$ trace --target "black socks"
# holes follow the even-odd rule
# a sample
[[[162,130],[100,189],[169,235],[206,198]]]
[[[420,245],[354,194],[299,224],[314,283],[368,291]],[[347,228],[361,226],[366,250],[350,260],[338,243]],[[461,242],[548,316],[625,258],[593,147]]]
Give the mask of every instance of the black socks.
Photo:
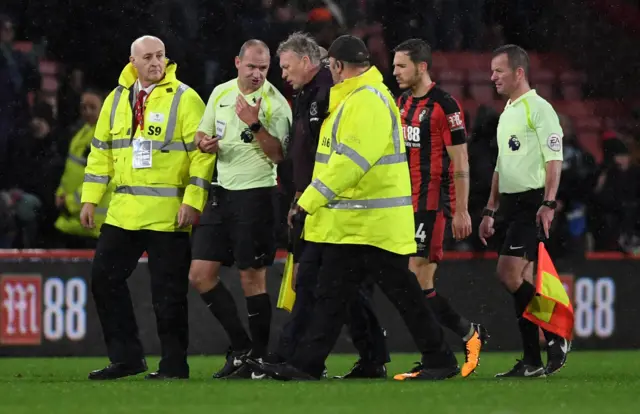
[[[214,288],[207,292],[201,294],[201,298],[207,305],[212,314],[218,319],[229,338],[232,350],[237,351],[251,350],[252,344],[239,318],[236,304],[231,294],[221,281]]]
[[[526,308],[535,294],[535,287],[529,282],[524,280],[520,287],[513,293],[515,304],[515,308],[522,340],[523,344],[524,360],[526,364],[538,367],[542,366],[542,362],[540,353],[539,334],[539,327],[522,316]]]
[[[422,290],[429,304],[435,313],[437,318],[441,324],[459,335],[465,342],[470,339],[473,334],[473,328],[470,322],[455,311],[446,298],[438,293],[433,288],[431,289]]]
[[[269,295],[265,293],[246,298],[249,326],[253,343],[252,357],[257,358],[261,358],[266,356],[267,352],[270,334],[270,328],[272,316],[272,309]]]

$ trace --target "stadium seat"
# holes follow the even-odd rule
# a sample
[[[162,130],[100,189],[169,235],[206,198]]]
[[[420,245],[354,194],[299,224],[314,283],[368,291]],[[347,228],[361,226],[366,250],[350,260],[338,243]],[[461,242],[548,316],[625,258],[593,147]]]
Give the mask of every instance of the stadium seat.
[[[458,99],[462,99],[464,95],[464,72],[457,70],[448,69],[440,71],[438,81],[439,85],[446,91]]]
[[[553,87],[556,79],[556,76],[554,72],[550,70],[541,68],[537,68],[531,70],[531,81],[532,87],[536,89],[537,93],[542,97],[546,99],[553,99],[554,95]]]
[[[577,141],[580,146],[586,151],[592,155],[597,163],[601,163],[603,159],[603,154],[600,136],[599,132],[584,132],[577,134]]]
[[[44,92],[49,93],[53,93],[57,92],[59,84],[58,80],[55,76],[47,75],[43,75],[42,80],[41,87]]]
[[[582,72],[568,70],[561,73],[559,78],[560,82],[560,88],[564,99],[569,100],[583,99],[583,87],[587,80],[586,74]]]
[[[475,70],[468,73],[468,77],[470,97],[476,100],[480,103],[486,103],[495,99],[494,90],[496,89],[490,79],[490,73],[486,71]]]
[[[33,49],[33,43],[29,41],[15,41],[13,44],[14,49],[21,52],[26,53],[30,53]]]
[[[603,127],[603,122],[602,118],[597,116],[593,117],[579,117],[575,118],[574,123],[574,128],[577,133],[588,132],[600,132]]]
[[[56,75],[58,72],[58,63],[54,61],[42,60],[39,63],[39,69],[41,74],[44,75]]]

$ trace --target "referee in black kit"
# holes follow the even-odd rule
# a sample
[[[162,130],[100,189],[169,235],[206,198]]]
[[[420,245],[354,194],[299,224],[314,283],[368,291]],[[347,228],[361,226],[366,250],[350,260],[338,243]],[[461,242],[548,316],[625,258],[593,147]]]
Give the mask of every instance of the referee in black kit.
[[[296,194],[288,218],[290,229],[290,249],[293,254],[296,298],[290,319],[283,328],[276,353],[277,358],[282,361],[292,356],[309,323],[315,302],[315,287],[318,281],[321,251],[317,244],[304,241],[301,237],[305,216],[297,207],[296,202],[311,182],[320,129],[327,114],[329,102],[329,92],[333,84],[331,73],[316,41],[308,34],[297,32],[281,43],[277,51],[284,79],[298,92],[293,104],[293,133],[287,149],[293,168],[293,178]],[[385,333],[376,317],[371,299],[374,285],[372,281],[366,281],[356,299],[349,304],[347,323],[353,343],[361,356],[348,373],[335,379],[376,378],[386,378],[386,363],[391,360],[386,346]]]
[[[505,45],[495,50],[491,64],[492,78],[498,93],[509,99],[500,117],[497,131],[498,159],[492,181],[491,192],[479,230],[480,239],[486,246],[486,239],[494,234],[493,224],[495,211],[499,208],[507,227],[506,236],[499,255],[497,272],[501,282],[513,296],[524,350],[524,357],[510,370],[495,377],[543,377],[557,372],[565,363],[569,345],[566,340],[554,334],[544,331],[548,344],[548,359],[545,367],[542,362],[539,343],[538,326],[521,316],[536,292],[533,283],[534,263],[537,259],[538,238],[549,238],[549,229],[553,219],[563,160],[562,141],[563,134],[558,117],[552,106],[528,86],[529,58],[525,50],[515,45]]]

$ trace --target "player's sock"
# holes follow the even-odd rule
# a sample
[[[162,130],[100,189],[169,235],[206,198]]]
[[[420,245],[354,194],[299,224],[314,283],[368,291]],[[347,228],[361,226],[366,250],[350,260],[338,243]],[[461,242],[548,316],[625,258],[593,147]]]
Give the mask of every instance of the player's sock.
[[[521,316],[535,294],[535,287],[529,282],[524,280],[519,288],[513,294],[515,302],[516,315],[519,322],[519,327],[523,344],[524,358],[524,363],[535,366],[542,366],[539,341],[538,326]]]
[[[538,367],[542,366],[541,354],[539,340],[539,327],[522,316],[519,320],[519,325],[523,346],[524,356],[523,360],[526,364]]]
[[[524,279],[521,285],[513,294],[515,302],[516,316],[518,318],[520,318],[524,312],[526,308],[535,294],[535,287],[529,282]]]
[[[270,329],[272,316],[272,309],[269,295],[265,293],[246,298],[249,324],[253,344],[252,353],[253,358],[260,358],[265,356],[267,352],[270,333]]]
[[[236,304],[231,294],[222,282],[219,282],[214,288],[207,292],[201,294],[201,297],[211,312],[218,320],[227,334],[231,343],[231,346],[234,351],[241,351],[251,349],[251,341],[239,318]]]
[[[446,298],[440,294],[433,288],[429,289],[423,290],[429,304],[436,314],[440,323],[460,336],[465,341],[470,339],[474,332],[472,324],[467,320],[455,311]]]

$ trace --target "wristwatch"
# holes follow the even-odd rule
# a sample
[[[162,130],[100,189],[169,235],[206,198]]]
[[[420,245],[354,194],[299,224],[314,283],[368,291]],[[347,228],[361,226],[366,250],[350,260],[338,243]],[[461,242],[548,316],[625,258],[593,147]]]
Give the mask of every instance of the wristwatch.
[[[257,121],[249,126],[250,130],[255,133],[259,131],[261,129],[262,125],[260,121]]]
[[[491,209],[485,207],[483,210],[482,215],[483,216],[488,216],[492,218],[494,218],[495,214],[495,211]]]
[[[542,205],[550,208],[554,210],[557,208],[557,201],[553,200],[546,200],[542,202]]]

